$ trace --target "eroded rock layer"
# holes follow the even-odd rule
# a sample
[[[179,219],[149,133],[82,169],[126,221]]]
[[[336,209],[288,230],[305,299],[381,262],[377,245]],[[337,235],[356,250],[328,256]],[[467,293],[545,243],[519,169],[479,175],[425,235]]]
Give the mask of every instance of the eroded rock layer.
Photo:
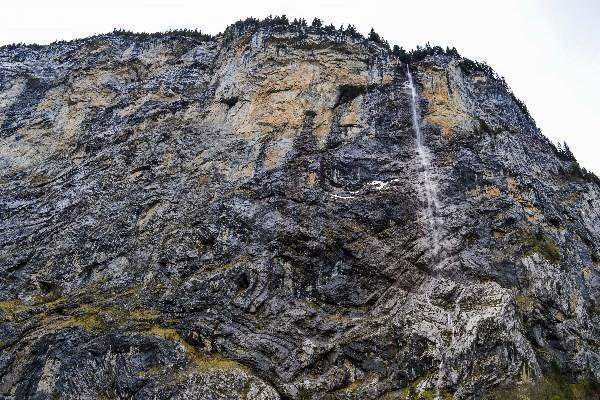
[[[179,35],[143,37],[113,34],[41,47],[1,48],[0,52],[0,396],[8,398],[137,398],[270,399],[483,398],[498,385],[531,381],[557,369],[572,382],[583,377],[600,377],[600,187],[543,137],[527,113],[500,81],[484,71],[465,69],[457,56],[435,54],[410,63],[418,95],[419,124],[430,159],[429,178],[436,186],[439,251],[433,254],[423,181],[423,167],[417,154],[406,65],[377,43],[321,29],[237,25],[207,41]]]

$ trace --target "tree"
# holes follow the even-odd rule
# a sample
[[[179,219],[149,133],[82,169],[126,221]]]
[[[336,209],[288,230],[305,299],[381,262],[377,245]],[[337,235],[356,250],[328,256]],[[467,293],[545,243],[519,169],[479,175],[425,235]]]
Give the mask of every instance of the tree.
[[[314,18],[312,22],[311,26],[315,28],[320,28],[322,27],[322,23],[320,19],[318,18]]]
[[[575,157],[574,156],[567,143],[565,142],[561,143],[559,142],[556,147],[557,147],[558,155],[559,158],[565,161],[576,161]]]
[[[287,26],[289,25],[289,21],[286,15],[285,14],[280,16],[275,16],[275,17],[271,19],[273,25],[280,25]]]
[[[373,28],[371,28],[368,39],[371,41],[378,43],[382,42],[381,41],[381,38],[379,34],[375,32]]]
[[[397,45],[394,45],[392,51],[392,55],[402,62],[408,62],[410,57],[404,48]]]
[[[456,57],[460,57],[460,55],[455,47],[450,48],[446,47],[446,54],[452,56]]]
[[[296,17],[292,23],[293,26],[307,26],[306,20],[302,18],[298,19]]]

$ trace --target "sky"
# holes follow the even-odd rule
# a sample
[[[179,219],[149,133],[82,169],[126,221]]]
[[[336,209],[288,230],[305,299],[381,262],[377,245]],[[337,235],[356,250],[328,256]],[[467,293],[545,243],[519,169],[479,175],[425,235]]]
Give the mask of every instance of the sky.
[[[500,75],[504,77],[517,96],[524,101],[543,133],[556,143],[566,141],[582,166],[600,175],[600,23],[600,0],[428,0],[392,1],[362,0],[358,1],[324,0],[207,1],[193,0],[104,0],[100,1],[38,0],[4,0],[0,17],[0,44],[19,42],[45,44],[57,40],[73,39],[111,31],[115,28],[152,32],[178,28],[198,29],[211,34],[222,32],[227,25],[249,16],[260,17],[285,14],[290,18],[305,18],[310,22],[315,17],[337,26],[350,23],[365,35],[372,27],[392,45],[397,44],[407,49],[429,42],[433,45],[454,46],[463,56],[488,63]]]

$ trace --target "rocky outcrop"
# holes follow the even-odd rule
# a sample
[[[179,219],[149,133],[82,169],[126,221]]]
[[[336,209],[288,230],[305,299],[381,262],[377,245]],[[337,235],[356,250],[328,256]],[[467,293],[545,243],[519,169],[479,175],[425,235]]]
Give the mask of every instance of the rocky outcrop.
[[[417,154],[406,65],[378,43],[324,28],[251,24],[234,24],[225,33],[206,40],[180,34],[145,36],[114,34],[40,47],[2,48],[0,56],[0,395],[7,398],[146,398],[265,399],[485,398],[499,386],[535,380],[556,370],[570,381],[600,377],[600,186],[540,133],[533,121],[502,82],[487,71],[465,68],[460,56],[436,53],[409,62],[418,94],[419,123],[430,158],[429,178],[436,185],[439,252],[433,253],[421,165]]]

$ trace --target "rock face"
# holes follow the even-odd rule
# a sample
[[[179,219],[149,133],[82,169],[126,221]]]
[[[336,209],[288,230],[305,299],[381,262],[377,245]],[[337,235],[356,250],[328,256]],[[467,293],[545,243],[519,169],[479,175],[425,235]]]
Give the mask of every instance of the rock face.
[[[557,370],[573,382],[582,377],[600,377],[600,185],[581,171],[574,159],[557,149],[540,133],[524,108],[490,71],[468,69],[458,56],[439,53],[415,59],[409,64],[417,94],[416,111],[431,166],[424,167],[417,153],[406,64],[376,42],[320,28],[237,24],[215,37],[203,40],[181,34],[148,36],[112,34],[41,47],[4,47],[0,58],[0,398],[331,399],[486,398],[499,385],[531,381]],[[423,183],[426,172],[436,189],[435,224],[431,224]],[[431,228],[435,225],[440,251],[433,252]]]

